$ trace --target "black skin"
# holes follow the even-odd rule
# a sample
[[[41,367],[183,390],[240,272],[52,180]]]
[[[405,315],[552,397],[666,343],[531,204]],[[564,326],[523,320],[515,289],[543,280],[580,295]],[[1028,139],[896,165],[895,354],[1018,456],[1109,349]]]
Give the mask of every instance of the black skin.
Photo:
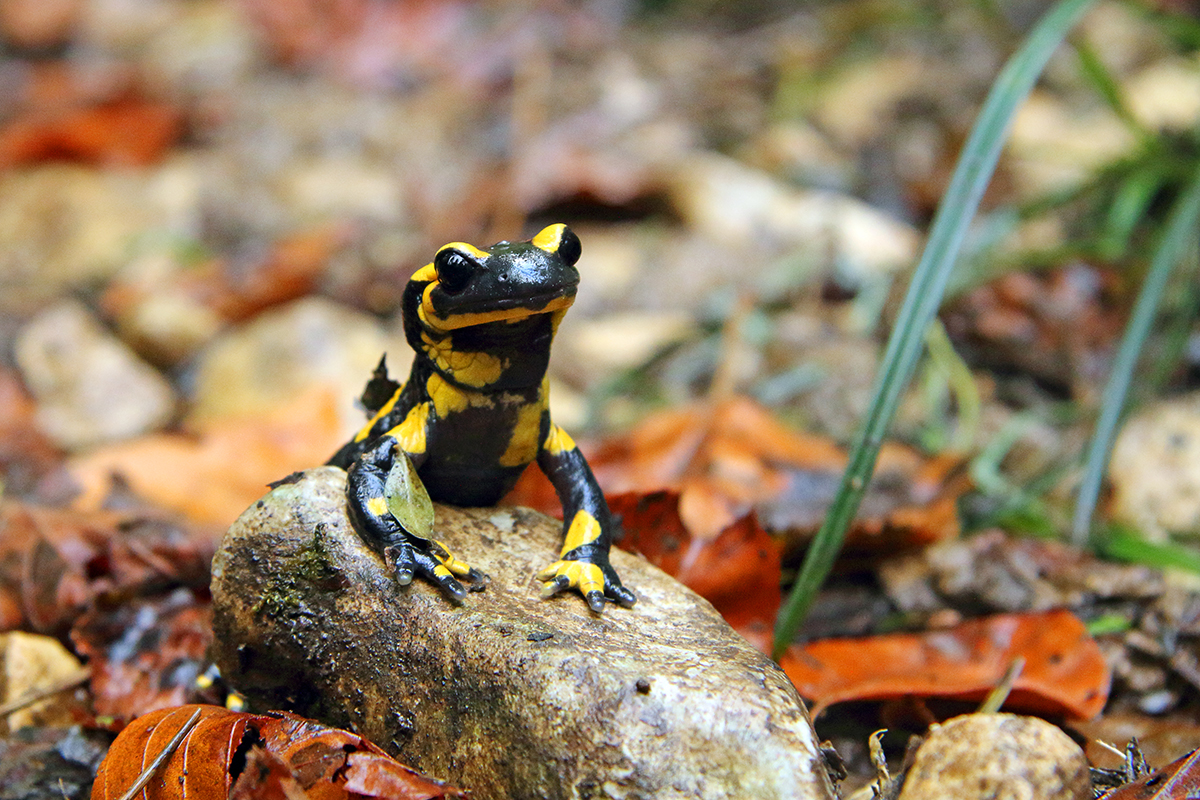
[[[411,532],[386,509],[385,485],[398,453],[406,453],[433,501],[462,506],[491,506],[508,492],[529,463],[535,460],[554,486],[564,509],[564,550],[557,561],[540,574],[547,596],[572,587],[582,593],[592,611],[600,613],[608,601],[629,607],[637,598],[622,585],[608,558],[616,527],[601,490],[580,450],[549,418],[545,377],[553,335],[578,286],[579,239],[564,225],[553,225],[528,242],[498,242],[485,252],[460,242],[440,248],[432,264],[417,272],[404,290],[403,312],[406,337],[416,353],[409,378],[402,386],[388,379],[382,361],[363,398],[376,417],[328,462],[348,471],[347,499],[351,522],[362,537],[386,555],[402,585],[421,575],[458,602],[466,596],[465,580],[473,591],[483,588],[486,576],[450,554],[442,544]]]

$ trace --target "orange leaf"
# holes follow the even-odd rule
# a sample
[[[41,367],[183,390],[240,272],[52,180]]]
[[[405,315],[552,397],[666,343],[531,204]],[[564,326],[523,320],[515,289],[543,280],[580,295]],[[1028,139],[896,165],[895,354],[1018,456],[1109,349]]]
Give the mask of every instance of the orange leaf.
[[[344,440],[333,393],[323,388],[304,394],[270,416],[214,421],[198,437],[175,434],[153,435],[100,448],[73,461],[70,468],[85,490],[77,505],[96,508],[108,491],[111,474],[123,475],[136,495],[199,521],[229,524],[265,492],[267,484],[292,472],[323,464]]]
[[[182,706],[151,713],[139,718],[121,732],[110,748],[98,770],[92,791],[92,800],[116,800],[132,786],[139,776],[194,713],[197,708],[201,708],[201,717],[172,756],[144,790],[143,800],[162,800],[179,797],[223,797],[228,793],[231,781],[228,769],[229,761],[243,740],[250,715],[239,715],[218,706]]]
[[[198,708],[202,713],[199,721],[144,790],[142,800],[173,800],[191,797],[225,797],[236,781],[242,798],[306,797],[310,800],[352,800],[356,798],[378,798],[382,800],[431,800],[463,796],[459,790],[425,777],[394,761],[375,745],[357,735],[284,712],[253,714],[235,712],[216,706],[180,706],[139,717],[117,737],[99,768],[91,795],[92,800],[116,800],[132,786],[141,773]],[[249,757],[255,744],[261,744],[271,756]],[[257,769],[257,773],[244,778],[246,768]],[[247,753],[244,763],[238,754]]]
[[[0,168],[57,159],[94,163],[142,166],[155,163],[178,136],[182,127],[179,111],[170,106],[129,97],[125,97],[95,106],[68,109],[54,114],[31,113],[0,128]]]
[[[653,414],[627,435],[611,438],[593,447],[581,444],[606,496],[628,492],[647,493],[668,489],[680,494],[680,514],[692,536],[712,539],[751,510],[764,528],[796,545],[805,544],[823,520],[847,462],[847,454],[830,439],[792,430],[750,399],[737,397],[715,404],[697,404]],[[959,530],[956,502],[966,482],[958,477],[959,458],[951,456],[928,459],[904,445],[889,443],[883,446],[875,476],[847,540],[847,553],[905,550],[956,536]],[[506,501],[558,514],[558,503],[548,483],[532,468],[526,471]]]
[[[642,495],[631,493],[608,498],[613,512],[621,515],[625,535],[618,546],[639,553],[710,601],[731,625],[750,637],[756,630],[769,631],[781,601],[780,583],[781,571],[778,546],[749,514],[729,526],[714,539],[704,540],[692,536],[680,520],[678,494],[664,491]]]
[[[967,621],[949,630],[820,641],[790,647],[780,663],[803,697],[814,701],[814,714],[835,703],[853,700],[895,699],[914,696],[980,700],[999,682],[1014,659],[1022,656],[1026,662],[1005,707],[1091,719],[1103,709],[1112,677],[1102,654],[1081,621],[1067,610],[1039,613],[1005,614]]]

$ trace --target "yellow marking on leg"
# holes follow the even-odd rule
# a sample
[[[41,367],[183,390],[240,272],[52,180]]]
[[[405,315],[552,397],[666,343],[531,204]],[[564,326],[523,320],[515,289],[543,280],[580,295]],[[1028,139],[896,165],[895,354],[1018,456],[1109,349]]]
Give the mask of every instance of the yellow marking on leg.
[[[378,411],[371,419],[354,437],[354,442],[360,442],[366,439],[369,435],[371,430],[377,422],[392,410],[396,404],[404,387],[402,384],[392,396]]]
[[[603,573],[599,567],[591,563],[576,561],[564,561],[560,560],[548,566],[537,574],[537,579],[546,582],[542,591],[543,597],[552,595],[558,591],[559,587],[554,579],[560,576],[566,577],[568,581],[566,588],[577,588],[585,597],[589,592],[596,591],[603,592],[604,586]]]
[[[516,422],[506,449],[497,462],[504,467],[517,467],[529,464],[537,458],[541,418],[544,408],[544,402],[538,401],[521,406],[518,412]]]
[[[386,433],[396,439],[396,447],[400,450],[411,455],[424,453],[426,449],[426,431],[429,411],[431,404],[427,401],[412,408],[402,422]]]
[[[531,243],[540,249],[552,254],[556,253],[561,245],[563,233],[566,229],[566,225],[560,223],[548,226],[543,229],[532,239]]]
[[[430,282],[437,281],[438,277],[433,263],[429,263],[420,269],[411,276],[410,281],[417,282]]]
[[[434,575],[439,578],[453,577],[451,572],[444,564],[438,564],[433,571]]]
[[[543,444],[543,448],[553,456],[557,456],[576,448],[576,444],[571,436],[557,424],[551,424],[548,434]]]
[[[447,548],[443,542],[435,540],[434,543],[441,551],[433,550],[434,556],[452,573],[458,576],[468,576],[472,568],[465,562],[457,557]]]
[[[379,517],[388,513],[388,505],[384,497],[380,496],[370,498],[366,504],[367,511],[375,516]]]
[[[594,516],[586,510],[579,510],[574,516],[568,529],[561,552],[563,556],[576,548],[597,540],[602,532],[601,526]]]
[[[439,248],[438,253],[449,249],[453,249],[469,255],[477,260],[483,260],[489,257],[488,253],[471,244],[462,242],[452,242]]]

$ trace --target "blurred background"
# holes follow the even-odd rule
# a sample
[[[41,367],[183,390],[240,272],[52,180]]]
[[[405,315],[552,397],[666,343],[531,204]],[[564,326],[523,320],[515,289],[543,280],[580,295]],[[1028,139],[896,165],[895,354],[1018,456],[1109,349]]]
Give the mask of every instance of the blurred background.
[[[8,494],[62,498],[79,481],[98,499],[115,469],[139,491],[200,517],[227,522],[255,494],[220,490],[240,469],[212,456],[222,481],[203,480],[170,458],[235,430],[225,461],[246,462],[250,486],[320,460],[363,419],[353,400],[382,351],[396,374],[407,370],[397,308],[405,280],[444,242],[526,237],[551,221],[569,222],[583,238],[582,291],[555,348],[553,412],[571,431],[623,431],[654,409],[733,392],[757,398],[789,423],[845,442],[863,414],[887,324],[966,133],[990,84],[1045,2],[618,2],[490,2],[358,0],[0,0],[0,364],[11,395],[28,401],[50,448],[74,454],[72,481],[46,481],[21,446],[6,455]],[[1011,488],[1044,478],[1036,503],[1016,502],[1022,525],[1054,529],[1062,515],[1039,502],[1077,453],[1162,216],[1200,155],[1200,27],[1189,2],[1099,3],[1084,19],[1021,111],[957,274],[940,335],[895,426],[898,435],[928,451],[978,455],[988,443],[999,472],[975,512],[1014,511]],[[1182,279],[1163,313],[1140,400],[1191,389],[1200,370],[1194,286]],[[1158,531],[1200,526],[1200,508],[1146,509],[1147,487],[1124,492],[1126,517]],[[1198,423],[1186,404],[1171,428],[1143,432],[1163,452],[1192,453],[1178,438]],[[131,440],[168,460],[130,460]],[[1200,456],[1189,463],[1188,485],[1200,486]],[[185,432],[183,439],[144,440],[158,431]]]

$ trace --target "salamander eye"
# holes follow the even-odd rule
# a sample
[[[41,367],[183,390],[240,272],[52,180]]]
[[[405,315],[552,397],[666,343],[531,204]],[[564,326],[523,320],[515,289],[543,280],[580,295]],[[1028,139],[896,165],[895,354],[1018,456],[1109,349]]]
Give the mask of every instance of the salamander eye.
[[[573,266],[577,262],[581,255],[581,243],[577,235],[567,227],[563,226],[560,237],[557,253],[567,264]]]
[[[445,292],[455,294],[465,289],[479,265],[474,262],[462,253],[452,248],[444,248],[435,255],[434,264],[440,285]]]

